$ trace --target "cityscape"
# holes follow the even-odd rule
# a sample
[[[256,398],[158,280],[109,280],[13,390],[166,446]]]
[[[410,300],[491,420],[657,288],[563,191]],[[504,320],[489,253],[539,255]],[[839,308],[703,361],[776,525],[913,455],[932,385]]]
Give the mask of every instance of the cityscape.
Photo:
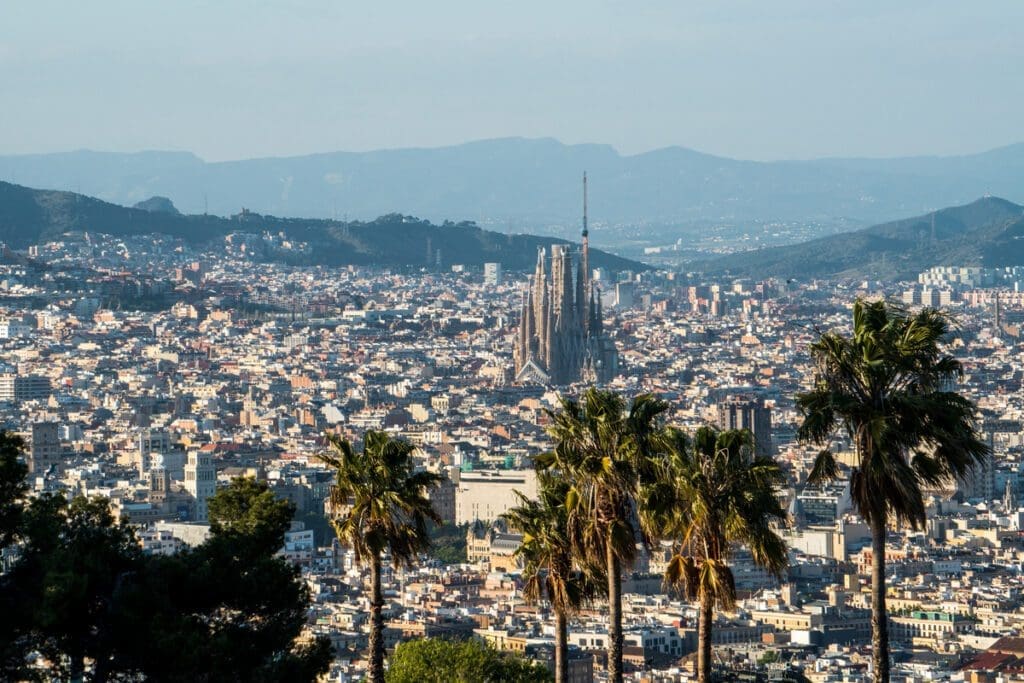
[[[771,677],[795,673],[817,681],[865,678],[870,668],[870,532],[853,506],[847,473],[823,486],[807,482],[819,448],[798,438],[801,416],[794,398],[812,383],[816,370],[808,351],[822,330],[849,330],[851,304],[859,298],[944,307],[957,321],[947,346],[965,369],[957,390],[977,405],[976,428],[993,450],[972,475],[926,490],[927,524],[922,529],[888,528],[886,573],[894,671],[911,677],[1016,666],[1022,524],[1020,371],[1015,361],[1023,312],[1017,272],[945,267],[920,274],[923,283],[716,281],[671,271],[595,272],[572,285],[568,252],[555,253],[555,286],[545,279],[543,252],[535,275],[505,272],[499,263],[460,264],[405,273],[365,267],[309,268],[257,263],[236,246],[276,237],[239,232],[202,251],[160,236],[112,238],[99,233],[68,234],[20,253],[8,249],[3,267],[5,319],[0,325],[6,367],[0,381],[4,423],[25,440],[30,490],[104,499],[115,517],[134,528],[142,552],[169,555],[210,535],[208,500],[235,477],[251,477],[294,506],[295,516],[278,553],[299,568],[311,595],[304,633],[330,640],[332,680],[357,680],[365,673],[368,605],[360,563],[329,527],[332,469],[317,457],[328,445],[325,434],[358,444],[370,430],[410,443],[416,467],[440,477],[428,495],[451,547],[426,552],[407,567],[384,569],[384,637],[387,648],[412,637],[471,637],[544,663],[552,657],[551,607],[524,599],[520,547],[523,537],[503,516],[539,490],[534,458],[552,448],[551,418],[562,396],[577,397],[594,380],[592,356],[578,353],[575,382],[556,384],[522,351],[534,325],[530,302],[592,287],[589,326],[617,355],[600,386],[627,398],[649,393],[667,402],[666,420],[683,429],[749,430],[758,456],[777,462],[786,475],[776,492],[786,512],[787,569],[776,577],[739,545],[730,560],[737,596],[734,608],[717,612],[713,638],[717,662],[730,670]],[[642,547],[623,578],[623,660],[630,680],[685,680],[693,674],[698,608],[663,585],[670,546]],[[570,680],[601,680],[606,665],[604,609],[597,600],[575,614],[568,630]],[[160,293],[176,302],[165,309],[146,311],[109,305],[125,293]],[[546,321],[555,344],[579,343],[566,322],[571,303]],[[831,443],[840,463],[854,464],[853,443],[839,432]],[[4,550],[5,567],[17,563],[17,545]]]
[[[713,8],[544,8],[546,27],[509,8],[349,9],[324,5],[209,8],[210,26],[236,29],[190,48],[168,37],[199,9],[96,7],[139,32],[105,30],[103,50],[62,24],[51,41],[0,43],[0,68],[24,63],[47,79],[15,79],[0,149],[0,681],[198,681],[676,683],[721,681],[819,683],[1011,683],[1024,681],[1024,145],[1011,119],[1020,99],[1003,67],[1022,54],[1012,27],[1020,7],[995,5],[968,18],[950,2],[917,8],[935,14],[885,51],[894,74],[882,75],[861,54],[889,40],[909,9],[814,9],[787,0],[779,9]],[[81,94],[53,69],[84,59],[108,87],[113,73],[135,78],[140,95],[113,121],[106,97]],[[964,89],[945,111],[919,109],[946,75]],[[688,97],[666,92],[662,63],[709,70],[682,78]],[[97,116],[92,132],[53,109],[56,101]],[[0,23],[28,26],[44,10],[0,10]],[[172,107],[147,76],[161,73],[187,103]],[[687,141],[736,153],[718,157],[678,145]],[[802,50],[822,50],[827,79],[810,60]],[[578,131],[561,122],[594,111]],[[968,86],[991,78],[985,100]],[[896,103],[877,114],[879,91]],[[588,75],[592,58],[608,83]]]

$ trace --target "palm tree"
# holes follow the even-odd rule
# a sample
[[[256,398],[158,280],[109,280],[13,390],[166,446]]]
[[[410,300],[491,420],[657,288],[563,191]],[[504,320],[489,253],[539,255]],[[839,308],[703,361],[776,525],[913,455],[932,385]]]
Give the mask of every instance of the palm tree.
[[[383,552],[388,549],[394,567],[411,565],[417,555],[429,546],[428,521],[441,522],[426,494],[441,479],[437,474],[414,470],[413,445],[406,441],[393,439],[384,432],[369,431],[365,434],[362,452],[356,452],[348,441],[334,435],[328,435],[332,452],[319,455],[320,459],[336,470],[335,482],[330,492],[330,504],[333,511],[332,526],[339,540],[353,549],[357,563],[369,566],[371,574],[371,620],[369,680],[373,683],[384,683],[384,657],[381,574]]]
[[[609,610],[609,636],[608,659],[609,678],[612,683],[622,682],[622,647],[621,580],[623,568],[632,567],[636,554],[637,537],[646,541],[637,522],[636,498],[640,483],[652,476],[658,417],[667,409],[667,404],[648,394],[637,396],[626,411],[624,400],[614,392],[591,388],[585,392],[580,402],[563,397],[559,413],[548,412],[552,422],[548,430],[555,442],[554,451],[537,457],[538,470],[553,470],[570,482],[565,501],[570,545],[578,562],[595,580],[602,574],[607,582]]]
[[[976,435],[972,422],[976,410],[974,404],[949,388],[962,372],[959,362],[941,350],[941,343],[951,327],[949,317],[930,307],[913,314],[891,303],[857,300],[853,307],[853,329],[850,337],[833,332],[825,333],[810,347],[817,374],[813,390],[799,395],[795,401],[804,418],[798,436],[807,443],[826,444],[840,426],[853,442],[857,461],[850,475],[851,500],[870,527],[872,536],[872,633],[874,681],[889,681],[889,656],[885,582],[885,536],[888,519],[917,529],[925,525],[926,515],[922,486],[942,485],[969,474],[975,465],[986,458],[990,450]],[[818,454],[809,477],[809,483],[824,482],[839,476],[838,465],[828,449]]]
[[[578,610],[593,593],[593,585],[583,573],[575,569],[569,541],[567,508],[564,506],[570,485],[564,480],[556,480],[552,475],[540,472],[538,500],[532,500],[517,492],[521,505],[509,510],[502,518],[523,534],[523,539],[516,553],[523,562],[524,598],[533,604],[546,597],[551,604],[555,615],[555,683],[568,683],[568,616]]]
[[[645,490],[643,512],[646,524],[676,544],[665,574],[666,584],[684,589],[689,599],[699,601],[698,681],[710,682],[712,621],[714,606],[732,608],[736,598],[735,584],[728,563],[734,544],[744,544],[750,551],[755,563],[778,576],[788,564],[787,548],[775,528],[786,523],[786,513],[774,489],[786,480],[775,460],[754,456],[752,433],[746,430],[719,431],[704,426],[696,432],[692,442],[679,430],[672,428],[664,430],[665,455],[659,480]]]

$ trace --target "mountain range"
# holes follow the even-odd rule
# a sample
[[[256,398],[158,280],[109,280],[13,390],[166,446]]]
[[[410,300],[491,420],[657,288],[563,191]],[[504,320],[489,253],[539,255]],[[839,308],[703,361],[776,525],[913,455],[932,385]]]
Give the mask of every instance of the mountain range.
[[[622,155],[610,146],[596,144],[566,145],[551,139],[505,138],[439,148],[327,153],[293,157],[207,162],[188,152],[109,153],[88,151],[0,157],[0,179],[25,185],[74,191],[129,206],[155,195],[169,198],[185,213],[237,214],[244,207],[261,214],[368,220],[393,211],[435,221],[468,219],[505,230],[572,236],[578,228],[581,209],[580,174],[587,169],[591,183],[590,214],[594,225],[677,226],[679,235],[706,222],[793,221],[834,227],[858,227],[963,203],[988,193],[1024,202],[1024,143],[964,156],[755,162],[729,159],[674,146],[636,155]]]
[[[889,222],[864,229],[820,238],[798,244],[737,253],[691,265],[704,273],[756,278],[775,277],[789,279],[824,277],[876,278],[884,280],[915,279],[918,273],[935,265],[998,267],[1024,265],[1024,207],[998,197],[984,197],[968,204],[947,208],[912,218]]]
[[[266,257],[301,265],[372,265],[398,267],[416,267],[457,264],[479,266],[488,261],[500,262],[507,270],[525,270],[535,266],[538,248],[569,243],[557,238],[520,234],[507,234],[484,230],[470,222],[435,224],[421,219],[392,213],[367,221],[338,221],[318,219],[282,218],[245,211],[228,218],[211,215],[181,215],[166,197],[154,197],[130,208],[71,192],[33,189],[0,181],[0,241],[20,249],[77,230],[117,235],[167,234],[200,245],[233,233],[285,233],[292,241],[308,243],[307,251],[280,251]],[[614,271],[646,269],[645,265],[591,248],[591,263]]]

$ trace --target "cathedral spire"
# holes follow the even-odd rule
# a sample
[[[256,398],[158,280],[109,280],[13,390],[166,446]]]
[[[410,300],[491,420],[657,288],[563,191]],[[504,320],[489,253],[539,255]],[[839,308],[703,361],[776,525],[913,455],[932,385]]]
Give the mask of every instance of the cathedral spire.
[[[589,238],[588,221],[587,198],[587,176],[584,170],[583,177],[583,208],[582,231],[580,270],[583,274],[584,279],[583,286],[585,292],[589,287],[591,275],[589,261]]]
[[[530,360],[532,355],[530,345],[532,341],[534,328],[533,321],[533,294],[532,287],[528,287],[524,297],[520,322],[520,335],[518,348],[519,364],[521,365]]]
[[[569,244],[554,244],[548,249],[540,248],[535,272],[532,281],[528,283],[514,355],[516,381],[540,382],[545,384],[564,385],[579,381],[592,382],[607,382],[618,373],[618,357],[613,340],[604,336],[600,292],[593,282],[589,259],[588,190],[586,172],[583,176],[582,238],[579,260],[574,262],[575,249]]]
[[[569,246],[565,245],[560,252],[561,264],[559,271],[561,282],[559,286],[560,292],[559,315],[563,318],[561,331],[566,331],[575,324],[574,316],[575,310],[571,254]]]

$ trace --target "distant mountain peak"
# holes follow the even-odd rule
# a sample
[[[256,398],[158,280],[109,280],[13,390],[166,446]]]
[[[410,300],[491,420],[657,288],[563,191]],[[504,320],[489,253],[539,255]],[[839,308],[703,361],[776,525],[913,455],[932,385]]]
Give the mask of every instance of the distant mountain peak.
[[[243,205],[260,214],[369,220],[393,210],[435,221],[468,216],[485,225],[513,226],[565,236],[575,234],[581,210],[580,175],[585,169],[592,184],[589,198],[592,223],[629,231],[639,226],[678,229],[677,235],[660,234],[656,237],[686,238],[710,223],[736,227],[775,222],[821,227],[822,233],[843,226],[866,226],[901,216],[921,215],[938,206],[950,206],[986,193],[1024,202],[1024,145],[1013,145],[977,154],[886,159],[834,159],[774,161],[740,161],[683,147],[668,147],[627,155],[606,144],[566,144],[554,138],[503,137],[440,147],[328,152],[298,156],[207,162],[189,153],[152,151],[130,154],[84,151],[59,154],[0,156],[0,177],[24,185],[69,190],[128,206],[153,196],[168,197],[183,213],[230,215]]]
[[[160,196],[154,196],[142,201],[134,204],[132,208],[144,210],[153,213],[164,213],[176,215],[180,215],[180,213],[169,198]]]

